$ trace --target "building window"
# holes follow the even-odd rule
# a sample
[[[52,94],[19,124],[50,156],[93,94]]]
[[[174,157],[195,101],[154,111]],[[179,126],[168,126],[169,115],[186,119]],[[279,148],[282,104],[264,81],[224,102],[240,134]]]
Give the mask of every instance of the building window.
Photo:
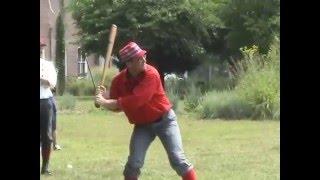
[[[86,58],[87,58],[84,51],[83,52],[79,46],[78,51],[78,76],[83,77],[85,77],[87,74],[87,63]]]

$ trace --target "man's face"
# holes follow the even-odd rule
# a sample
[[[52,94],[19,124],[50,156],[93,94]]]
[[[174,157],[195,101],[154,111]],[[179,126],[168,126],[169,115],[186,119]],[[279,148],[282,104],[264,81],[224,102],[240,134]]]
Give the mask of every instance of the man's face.
[[[126,65],[129,70],[129,71],[134,72],[138,72],[142,70],[143,70],[146,60],[145,58],[147,57],[145,55],[142,57],[130,60],[125,62]]]

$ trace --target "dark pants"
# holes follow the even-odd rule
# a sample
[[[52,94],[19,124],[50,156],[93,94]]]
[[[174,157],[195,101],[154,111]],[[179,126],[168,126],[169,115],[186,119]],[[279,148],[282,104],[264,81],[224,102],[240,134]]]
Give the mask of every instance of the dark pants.
[[[56,123],[57,117],[57,110],[56,103],[54,97],[50,97],[52,98],[49,98],[52,103],[53,107],[52,123],[52,131],[55,131],[56,130],[56,126],[57,122]]]
[[[51,146],[52,140],[52,127],[53,109],[53,102],[48,99],[40,99],[40,142],[43,148],[47,148]]]

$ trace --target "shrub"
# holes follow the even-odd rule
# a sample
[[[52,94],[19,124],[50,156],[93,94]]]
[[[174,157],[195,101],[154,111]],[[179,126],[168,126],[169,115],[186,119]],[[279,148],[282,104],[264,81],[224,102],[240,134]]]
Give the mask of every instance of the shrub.
[[[79,77],[68,77],[66,86],[67,92],[75,96],[90,96],[94,95],[95,91],[90,74],[88,74],[87,77],[77,78]],[[113,67],[109,69],[106,69],[106,76],[105,80],[104,85],[107,89],[110,86],[112,79],[118,72],[118,70],[114,67]],[[91,69],[92,74],[94,82],[96,86],[100,83],[103,73],[101,68],[100,67],[96,67]]]
[[[253,113],[253,109],[251,105],[243,99],[238,96],[235,92],[236,91],[210,91],[212,92],[208,92],[203,98],[203,101],[200,108],[200,114],[201,118],[208,119],[214,119],[218,118],[229,119],[233,119],[250,118],[252,113]]]
[[[201,89],[198,87],[193,83],[192,83],[187,94],[186,93],[184,104],[185,104],[184,109],[187,111],[192,111],[196,110],[196,109],[201,102],[202,100],[202,96]]]
[[[168,90],[167,91],[167,95],[169,99],[173,106],[172,109],[176,111],[178,108],[178,104],[180,99],[178,94],[172,89]]]
[[[106,74],[104,84],[105,87],[109,87],[113,78],[117,75],[119,71],[116,67],[112,66],[110,67],[112,68],[107,68],[105,72]],[[100,82],[102,78],[103,74],[103,67],[95,67],[91,69],[92,75],[96,85],[98,85]],[[89,79],[92,85],[91,79],[89,76],[88,81]]]
[[[58,109],[59,110],[73,110],[75,108],[76,104],[76,98],[72,95],[68,93],[66,93],[62,96],[60,96],[57,98],[58,102],[57,101],[58,107],[57,105]]]
[[[190,82],[188,87],[190,87],[191,82],[192,83],[194,84],[201,89],[201,93],[203,94],[212,90],[229,90],[234,88],[235,86],[235,79],[231,77],[230,76],[228,72],[228,67],[229,67],[227,62],[220,62],[223,60],[209,56],[204,63],[199,66],[195,69],[190,72],[188,76],[188,81]]]
[[[165,83],[166,87],[166,91],[169,98],[173,104],[174,108],[178,109],[177,108],[179,100],[185,100],[184,103],[184,109],[188,111],[191,111],[196,109],[201,101],[201,95],[202,97],[201,89],[200,85],[195,83],[192,79],[167,79]]]
[[[95,90],[93,85],[92,82],[89,81],[91,80],[86,78],[78,79],[74,77],[72,78],[68,78],[67,83],[67,92],[75,96],[83,96],[94,95]]]
[[[239,83],[236,88],[236,92],[251,105],[254,107],[254,111],[253,116],[254,119],[259,119],[274,118],[278,119],[280,115],[280,71],[279,73],[280,65],[280,56],[278,43],[276,41],[271,47],[269,53],[265,56],[260,55],[253,52],[250,48],[244,51],[245,57],[244,62],[246,66],[246,71],[242,72],[239,77]]]
[[[165,88],[167,92],[174,93],[180,99],[184,99],[184,98],[188,91],[188,87],[189,85],[188,80],[182,79],[168,79],[166,80],[165,81]]]
[[[275,104],[273,107],[272,112],[272,119],[280,120],[280,98],[281,97],[277,97]],[[279,96],[279,94],[277,95]]]
[[[254,117],[255,119],[260,118],[271,118],[275,107],[279,92],[279,84],[278,86],[279,81],[277,80],[275,72],[268,70],[258,72],[254,73],[250,73],[243,77],[243,79],[239,82],[239,86],[237,87],[237,91],[241,97],[242,97],[250,104],[255,107]]]
[[[220,75],[216,75],[218,76],[213,77],[211,81],[209,82],[208,83],[206,90],[206,91],[215,90],[229,90],[234,88],[235,87],[235,83],[236,81],[232,78],[227,77]]]

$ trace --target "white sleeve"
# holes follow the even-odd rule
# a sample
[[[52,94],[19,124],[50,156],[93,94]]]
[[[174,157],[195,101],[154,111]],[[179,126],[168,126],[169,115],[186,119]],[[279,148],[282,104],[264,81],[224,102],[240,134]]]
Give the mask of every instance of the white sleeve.
[[[53,63],[51,61],[48,69],[49,73],[48,71],[49,77],[48,75],[48,80],[50,84],[50,85],[52,88],[56,86],[57,82],[57,73]]]

